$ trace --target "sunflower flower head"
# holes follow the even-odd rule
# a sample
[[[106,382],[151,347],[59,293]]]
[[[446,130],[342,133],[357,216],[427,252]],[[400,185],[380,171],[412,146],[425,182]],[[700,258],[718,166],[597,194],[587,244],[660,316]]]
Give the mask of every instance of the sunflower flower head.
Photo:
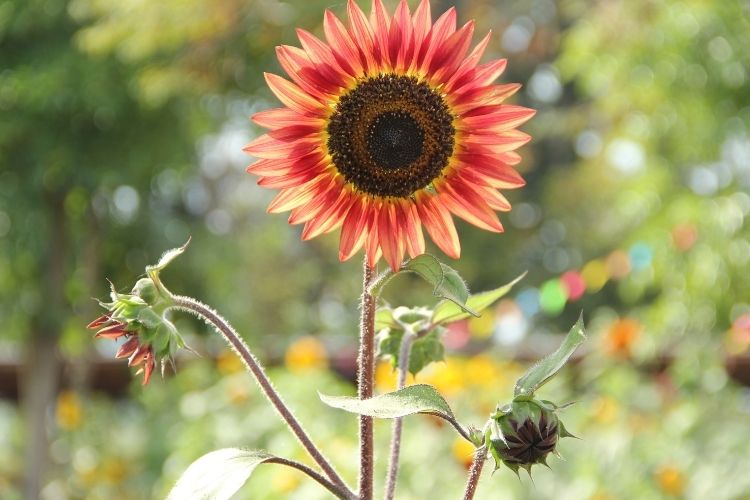
[[[325,41],[302,29],[297,32],[302,47],[283,46],[277,48],[278,59],[292,81],[267,73],[266,82],[285,107],[263,111],[253,116],[253,121],[269,131],[246,146],[245,151],[260,159],[247,170],[260,177],[259,185],[280,190],[267,209],[273,213],[291,211],[289,223],[304,225],[301,237],[305,240],[340,228],[339,259],[345,260],[364,248],[371,267],[383,256],[393,270],[398,269],[405,254],[414,257],[425,252],[424,228],[437,246],[451,258],[459,258],[460,245],[452,214],[487,231],[503,232],[496,211],[510,211],[510,204],[498,190],[522,187],[525,183],[513,167],[521,161],[515,150],[531,138],[516,128],[534,115],[531,109],[504,103],[521,85],[494,83],[506,66],[505,59],[479,63],[490,40],[489,33],[472,49],[473,20],[458,28],[454,7],[432,22],[429,0],[423,0],[412,14],[405,0],[390,14],[380,0],[374,0],[368,17],[353,0],[347,4],[348,27],[329,10],[324,15]]]

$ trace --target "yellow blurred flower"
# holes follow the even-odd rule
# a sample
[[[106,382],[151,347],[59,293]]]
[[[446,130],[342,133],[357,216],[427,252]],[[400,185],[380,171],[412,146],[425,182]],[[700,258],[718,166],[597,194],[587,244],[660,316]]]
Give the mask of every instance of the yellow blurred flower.
[[[485,354],[480,354],[467,360],[465,370],[467,380],[471,383],[482,386],[491,387],[496,386],[504,381],[505,377],[499,373],[497,366],[497,362]]]
[[[128,464],[125,460],[118,458],[106,458],[101,466],[102,479],[103,479],[113,484],[121,484],[126,479],[129,474],[129,468]]]
[[[449,396],[456,393],[466,386],[465,373],[465,362],[460,358],[446,358],[445,363],[436,363],[429,366],[424,373],[424,382],[434,386],[443,396]]]
[[[271,479],[271,488],[274,493],[281,495],[287,495],[297,489],[300,483],[299,473],[286,467],[275,468],[275,472]]]
[[[227,382],[226,389],[228,398],[231,404],[236,405],[240,405],[247,401],[250,395],[249,385],[245,376],[241,377],[231,377]]]
[[[243,370],[244,366],[238,355],[233,351],[228,349],[223,351],[216,358],[217,368],[221,375],[227,375],[239,372]]]
[[[592,416],[595,421],[600,424],[610,424],[615,421],[619,409],[619,405],[615,399],[610,397],[605,396],[600,398],[592,404]]]
[[[397,376],[396,372],[393,368],[391,362],[382,360],[377,363],[375,370],[375,385],[380,392],[388,392],[395,389],[397,381]]]
[[[495,315],[490,311],[484,311],[480,317],[473,317],[469,319],[468,324],[469,330],[473,337],[480,339],[487,339],[493,334],[495,327]]]
[[[595,292],[601,289],[605,285],[609,278],[607,267],[601,260],[593,260],[585,265],[581,273],[582,278],[586,284],[587,289],[591,292]]]
[[[82,421],[82,406],[79,396],[73,391],[66,390],[61,392],[58,397],[56,408],[56,420],[60,428],[67,430],[72,430],[78,428]]]
[[[599,491],[596,492],[589,497],[589,500],[615,500],[615,497],[605,491]]]
[[[666,465],[659,468],[654,475],[655,480],[661,491],[667,495],[672,496],[681,496],[685,489],[685,479],[683,473],[673,465]]]
[[[470,468],[475,452],[475,446],[463,438],[458,437],[454,441],[452,447],[452,452],[453,456],[461,465],[467,469]]]
[[[289,345],[285,354],[285,365],[290,371],[298,373],[313,370],[324,369],[328,367],[328,357],[324,346],[317,338],[310,336],[306,336],[296,340]]]
[[[395,390],[397,382],[397,372],[390,361],[382,360],[377,363],[375,370],[375,385],[379,392],[389,392]],[[407,374],[406,385],[412,385],[417,382],[412,374]],[[428,382],[420,381],[420,383],[426,383]]]

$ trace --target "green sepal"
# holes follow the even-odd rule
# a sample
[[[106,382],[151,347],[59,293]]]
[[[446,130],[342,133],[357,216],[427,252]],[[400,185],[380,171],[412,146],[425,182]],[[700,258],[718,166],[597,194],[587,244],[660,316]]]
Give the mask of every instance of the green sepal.
[[[164,252],[156,265],[150,265],[146,267],[146,272],[148,276],[152,281],[158,292],[158,294],[164,297],[171,297],[172,295],[166,287],[162,283],[159,276],[160,272],[170,264],[175,259],[181,255],[187,248],[191,240],[190,238],[180,247],[168,250]]]
[[[157,314],[154,310],[149,307],[143,307],[138,311],[137,320],[144,325],[147,329],[154,329],[159,327],[163,323],[163,319],[161,315]]]

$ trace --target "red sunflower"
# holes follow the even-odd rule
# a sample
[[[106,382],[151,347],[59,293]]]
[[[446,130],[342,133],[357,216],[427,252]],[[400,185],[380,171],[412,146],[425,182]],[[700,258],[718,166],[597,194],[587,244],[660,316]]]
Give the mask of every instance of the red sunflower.
[[[383,256],[393,269],[398,269],[405,253],[413,257],[425,252],[422,225],[444,253],[458,259],[461,247],[451,213],[489,232],[504,231],[495,211],[510,211],[510,204],[498,190],[522,187],[525,182],[513,168],[521,159],[514,151],[531,138],[515,128],[533,116],[534,110],[503,102],[520,88],[519,84],[494,85],[506,66],[506,60],[478,63],[491,38],[489,33],[470,51],[475,22],[471,21],[457,29],[455,8],[451,8],[432,24],[429,0],[422,0],[412,16],[406,1],[402,0],[391,18],[381,0],[374,0],[369,19],[353,0],[348,1],[349,29],[329,10],[324,17],[325,42],[305,30],[297,30],[302,47],[284,46],[276,48],[279,61],[293,81],[267,73],[266,82],[285,107],[259,112],[251,119],[269,130],[246,147],[245,151],[261,159],[247,169],[261,178],[258,185],[281,190],[267,209],[273,213],[291,211],[290,224],[304,223],[303,240],[341,228],[339,257],[343,262],[364,247],[371,267]]]

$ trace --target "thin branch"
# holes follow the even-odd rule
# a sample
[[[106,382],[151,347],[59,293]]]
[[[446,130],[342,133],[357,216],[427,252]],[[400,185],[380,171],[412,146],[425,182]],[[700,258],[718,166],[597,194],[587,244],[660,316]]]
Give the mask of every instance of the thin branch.
[[[384,497],[387,500],[392,500],[394,497],[399,467],[399,460],[403,422],[403,418],[396,418],[393,423],[392,430],[392,435],[390,447],[390,455]],[[406,384],[411,348],[418,335],[407,328],[404,332],[400,346],[397,381],[397,390],[404,388]]]
[[[464,500],[472,500],[475,494],[480,476],[487,456],[488,450],[487,446],[484,445],[476,450],[472,464],[469,473],[464,495]]]
[[[289,427],[309,454],[319,465],[324,472],[337,487],[348,494],[352,498],[356,498],[356,494],[349,489],[330,463],[313,443],[296,418],[291,412],[275,389],[258,360],[252,353],[247,345],[228,322],[219,315],[216,311],[194,299],[189,297],[173,295],[174,308],[194,314],[219,331],[225,339],[235,351],[255,378],[262,391],[269,401]]]
[[[363,265],[363,291],[361,299],[360,343],[357,363],[358,367],[358,399],[367,399],[373,396],[375,350],[374,339],[375,300],[373,295],[369,293],[368,288],[373,278],[373,269],[369,267],[367,256],[365,255]],[[374,464],[373,433],[373,421],[372,417],[360,415],[359,419],[360,425],[359,433],[360,439],[359,495],[362,500],[372,500],[373,494]]]
[[[299,470],[318,482],[331,492],[338,498],[344,500],[356,500],[357,498],[352,492],[335,484],[327,479],[318,472],[303,464],[295,461],[279,457],[274,457],[265,461],[268,463],[275,463],[285,465]]]

